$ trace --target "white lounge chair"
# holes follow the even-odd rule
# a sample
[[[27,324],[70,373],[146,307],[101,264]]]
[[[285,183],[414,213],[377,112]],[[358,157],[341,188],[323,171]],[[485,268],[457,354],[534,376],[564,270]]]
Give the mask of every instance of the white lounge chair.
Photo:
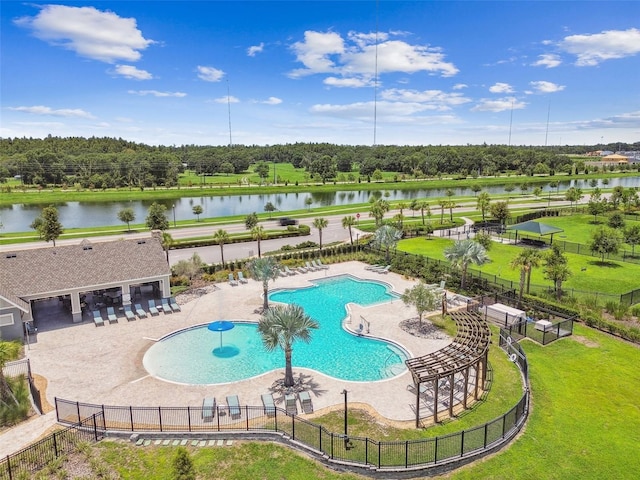
[[[318,269],[318,268],[312,265],[311,265],[310,261],[306,261],[305,264],[305,266],[308,270],[313,271],[317,271]]]
[[[328,268],[328,267],[321,265],[318,260],[313,260],[311,263],[311,265],[315,267],[318,270],[323,270]]]
[[[264,408],[264,412],[267,416],[272,417],[270,416],[275,416],[276,412],[274,401],[272,394],[268,393],[270,394],[262,394],[261,397]]]
[[[181,310],[180,306],[179,305],[176,301],[174,297],[170,297],[169,301],[171,309],[175,312],[180,312]]]
[[[228,283],[232,286],[238,286],[238,284],[237,280],[235,280],[233,273],[229,273],[228,276]]]
[[[391,267],[391,265],[387,265],[383,268],[373,270],[377,273],[383,274],[387,274],[389,271]]]
[[[123,307],[125,316],[126,317],[128,321],[132,321],[136,319],[135,316],[135,315],[132,310],[130,305],[126,305]]]
[[[135,304],[135,311],[139,318],[146,318],[147,316],[147,312],[142,308],[141,304]]]
[[[161,300],[163,312],[166,314],[169,313],[173,313],[173,311],[169,303],[169,301],[166,297]]]
[[[285,273],[290,276],[296,275],[298,272],[292,270],[287,266],[285,266],[284,269]]]
[[[301,273],[307,273],[309,270],[306,268],[302,266],[300,266],[296,268],[297,271]]]
[[[159,315],[159,311],[155,304],[155,301],[152,299],[148,301],[148,305],[149,311],[153,317]]]
[[[321,268],[325,269],[329,269],[331,267],[328,265],[326,265],[322,263],[321,259],[317,259],[317,265]]]
[[[242,271],[238,271],[237,273],[238,279],[239,282],[244,284],[248,283],[248,281],[244,276]]]
[[[211,397],[207,397],[203,399],[202,410],[202,418],[205,422],[213,420],[216,405],[215,398]]]
[[[297,415],[298,412],[297,407],[296,396],[292,394],[286,394],[285,397],[285,407],[287,414],[292,415]]]
[[[367,265],[369,266],[365,267],[365,270],[374,270],[382,268],[384,268],[384,265],[375,264],[373,265]]]
[[[298,393],[298,395],[302,409],[305,414],[313,413],[313,406],[310,395],[307,391],[302,391]]]
[[[241,416],[241,411],[239,403],[239,400],[237,395],[226,396],[227,405],[229,414],[232,418],[236,418]]]

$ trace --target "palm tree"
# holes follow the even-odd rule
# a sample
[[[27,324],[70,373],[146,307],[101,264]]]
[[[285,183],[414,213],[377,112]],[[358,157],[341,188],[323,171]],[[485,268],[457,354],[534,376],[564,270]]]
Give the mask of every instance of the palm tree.
[[[313,222],[313,227],[318,229],[319,233],[319,247],[321,251],[322,249],[322,230],[328,226],[328,221],[324,218],[315,218]]]
[[[230,237],[227,231],[223,229],[219,229],[218,231],[214,233],[213,238],[216,243],[220,246],[221,254],[221,262],[224,268],[225,261],[224,260],[224,244],[230,242]]]
[[[521,304],[526,282],[527,286],[526,291],[529,292],[529,286],[531,271],[534,268],[539,266],[542,259],[541,255],[537,250],[530,248],[525,248],[511,261],[510,266],[513,269],[520,269],[520,279],[518,304]]]
[[[461,270],[461,289],[465,290],[466,284],[467,269],[470,263],[478,265],[482,265],[489,261],[486,249],[479,243],[472,240],[457,241],[452,245],[444,250],[444,257],[450,262],[452,266]]]
[[[490,196],[487,192],[483,192],[478,195],[477,200],[477,209],[481,211],[482,215],[482,220],[484,224],[485,221],[485,217],[488,210],[490,206]]]
[[[356,218],[352,216],[347,216],[342,219],[342,227],[344,228],[348,228],[349,233],[350,237],[350,242],[352,246],[353,244],[352,227],[357,224]]]
[[[448,200],[442,199],[439,201],[439,205],[441,208],[441,213],[440,224],[442,225],[444,222],[444,211],[446,207],[447,207],[449,203]]]
[[[252,261],[247,264],[247,268],[250,275],[257,281],[262,281],[263,287],[263,298],[264,296],[263,310],[265,311],[269,309],[268,300],[268,287],[271,280],[275,281],[279,275],[280,270],[280,266],[276,259],[272,257],[266,257],[264,258],[259,258]]]
[[[164,250],[165,250],[167,263],[169,263],[169,251],[172,246],[173,246],[174,242],[173,238],[172,237],[170,233],[162,231],[162,238],[161,243]]]
[[[298,305],[293,304],[289,305],[279,305],[267,310],[259,321],[258,326],[258,331],[261,335],[264,346],[268,351],[272,351],[279,347],[285,352],[285,370],[284,387],[291,387],[295,384],[293,376],[292,365],[292,357],[293,343],[297,340],[301,340],[308,344],[311,339],[311,329],[319,329],[319,324],[305,313],[303,309]]]
[[[385,250],[385,255],[386,263],[389,263],[390,259],[390,249],[395,246],[402,236],[402,232],[390,225],[383,225],[382,227],[378,228],[374,234],[372,244],[378,248]]]
[[[419,207],[421,212],[422,224],[425,225],[425,218],[424,220],[425,213],[425,209],[428,217],[431,217],[431,211],[428,202],[424,201],[423,201],[419,203]]]
[[[251,232],[252,238],[257,241],[258,252],[258,256],[260,259],[261,255],[261,240],[268,238],[268,236],[266,232],[263,227],[264,226],[259,225],[252,227]]]

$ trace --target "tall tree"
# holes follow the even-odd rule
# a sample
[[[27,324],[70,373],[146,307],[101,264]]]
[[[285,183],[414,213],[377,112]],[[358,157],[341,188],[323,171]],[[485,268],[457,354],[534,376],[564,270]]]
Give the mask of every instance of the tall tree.
[[[424,313],[435,309],[437,304],[437,299],[434,290],[428,287],[423,281],[411,288],[407,288],[401,298],[401,299],[406,305],[415,307],[419,317],[419,322],[422,326],[422,318]]]
[[[517,256],[513,258],[510,263],[511,269],[520,269],[520,278],[519,291],[518,304],[522,304],[522,298],[525,291],[525,283],[527,283],[527,294],[529,289],[527,279],[530,279],[531,270],[540,265],[541,257],[539,251],[531,248],[525,248],[519,252]]]
[[[353,242],[352,227],[356,225],[357,222],[355,217],[349,215],[342,218],[342,227],[348,229],[350,237],[350,242],[353,246]]]
[[[52,240],[54,248],[56,245],[56,239],[63,233],[63,229],[62,225],[59,221],[58,212],[55,206],[51,205],[43,209],[40,216],[41,222],[38,228],[41,238],[48,242]]]
[[[215,242],[220,246],[221,254],[221,262],[224,267],[224,263],[225,265],[224,256],[224,244],[230,242],[230,237],[227,231],[223,229],[220,229],[214,233],[213,237]]]
[[[165,214],[166,208],[164,205],[154,202],[149,208],[148,213],[146,219],[146,226],[152,230],[159,230],[163,231],[169,229],[169,221]]]
[[[461,289],[465,290],[467,272],[469,264],[475,264],[480,266],[488,262],[489,260],[486,250],[482,245],[470,239],[467,240],[457,241],[452,245],[448,247],[444,250],[444,255],[454,268],[459,268],[461,272]]]
[[[631,224],[624,229],[623,234],[624,238],[624,242],[632,246],[632,256],[636,257],[635,256],[635,246],[640,244],[640,224],[636,223],[635,224]]]
[[[429,205],[427,201],[423,201],[419,203],[419,207],[421,212],[422,225],[425,225],[425,212],[430,219],[431,215],[431,210]]]
[[[263,310],[266,311],[269,309],[268,298],[269,281],[274,281],[278,278],[280,271],[280,265],[274,257],[265,257],[252,260],[252,261],[247,264],[247,268],[250,275],[257,281],[261,281],[263,286]]]
[[[485,218],[486,214],[490,207],[491,199],[489,193],[485,192],[481,192],[477,198],[477,209],[481,211],[482,217],[482,221],[485,222]]]
[[[261,256],[261,241],[268,238],[268,234],[261,225],[257,225],[251,229],[251,234],[253,239],[257,241],[258,255],[259,259]]]
[[[499,201],[491,204],[490,209],[491,214],[493,218],[500,222],[500,224],[504,226],[506,222],[511,216],[510,210],[507,202],[503,201]]]
[[[174,240],[172,236],[167,232],[162,231],[162,237],[161,244],[165,252],[166,256],[167,263],[169,263],[169,251],[173,245],[174,244]]]
[[[295,341],[302,341],[308,344],[311,340],[311,330],[319,328],[319,324],[304,312],[304,310],[298,305],[292,304],[290,305],[278,305],[265,311],[258,324],[258,331],[262,338],[264,346],[268,351],[272,351],[279,347],[284,351],[285,357],[285,371],[284,386],[288,388],[295,385],[292,368],[292,359],[293,345]]]
[[[385,259],[388,264],[390,261],[390,252],[391,248],[395,247],[397,243],[402,237],[402,232],[390,225],[383,225],[375,231],[373,239],[371,243],[375,246],[385,251]]]
[[[312,224],[314,228],[318,229],[319,235],[319,249],[322,250],[322,235],[323,229],[327,227],[328,225],[328,221],[324,218],[319,217],[321,218],[315,218]]]
[[[598,223],[597,218],[598,215],[604,213],[606,206],[606,199],[603,199],[599,188],[596,188],[591,194],[589,199],[588,206],[588,210],[590,214],[594,215],[594,223]]]
[[[122,222],[123,222],[127,223],[127,227],[128,231],[131,231],[130,227],[130,223],[135,220],[135,214],[133,209],[131,208],[124,208],[118,212],[118,219]]]

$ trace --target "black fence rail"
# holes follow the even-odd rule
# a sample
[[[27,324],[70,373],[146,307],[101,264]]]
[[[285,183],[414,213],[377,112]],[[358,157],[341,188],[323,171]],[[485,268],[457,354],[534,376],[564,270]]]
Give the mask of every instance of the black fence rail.
[[[57,458],[77,451],[80,443],[85,442],[94,443],[104,438],[104,423],[99,412],[81,420],[62,430],[56,432],[19,451],[0,460],[0,480],[9,480],[29,478],[36,472],[42,469]]]
[[[574,319],[568,319],[549,326],[543,327],[535,323],[526,321],[519,322],[502,328],[513,340],[518,341],[523,338],[529,338],[543,345],[546,345],[560,338],[572,335]]]
[[[143,407],[94,405],[55,398],[58,422],[74,424],[84,418],[102,418],[104,431],[113,433],[134,432],[149,434],[167,433],[200,435],[233,432],[237,434],[265,432],[277,435],[284,440],[306,448],[309,452],[330,462],[343,464],[356,469],[399,470],[428,468],[438,465],[451,464],[453,468],[456,464],[488,453],[507,443],[520,429],[528,416],[529,392],[527,387],[522,397],[515,406],[503,415],[481,426],[443,436],[416,440],[386,442],[367,438],[334,433],[321,426],[295,415],[290,415],[284,409],[277,407],[266,410],[263,406],[241,406],[237,412],[229,411],[228,407],[215,407],[213,416],[206,414],[201,407]]]

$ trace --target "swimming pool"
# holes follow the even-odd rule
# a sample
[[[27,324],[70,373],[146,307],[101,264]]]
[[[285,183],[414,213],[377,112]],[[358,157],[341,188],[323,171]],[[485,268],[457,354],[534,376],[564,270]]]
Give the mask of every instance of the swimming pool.
[[[351,302],[365,306],[397,300],[398,296],[390,291],[389,285],[374,281],[363,281],[349,275],[343,275],[313,281],[314,286],[296,289],[278,289],[271,292],[269,296],[271,302],[296,303],[320,324],[320,328],[312,331],[311,343],[297,342],[293,345],[293,366],[312,369],[336,378],[351,381],[375,381],[395,376],[405,371],[404,361],[409,357],[400,347],[389,342],[354,335],[342,329],[342,322],[346,315],[346,305]],[[219,349],[219,334],[207,330],[207,325],[201,325],[174,333],[157,342],[144,354],[143,365],[153,375],[173,382],[192,384],[208,384],[227,383],[250,378],[284,367],[284,354],[279,348],[272,352],[267,352],[257,331],[257,324],[234,321],[235,328],[222,333],[223,355]]]

